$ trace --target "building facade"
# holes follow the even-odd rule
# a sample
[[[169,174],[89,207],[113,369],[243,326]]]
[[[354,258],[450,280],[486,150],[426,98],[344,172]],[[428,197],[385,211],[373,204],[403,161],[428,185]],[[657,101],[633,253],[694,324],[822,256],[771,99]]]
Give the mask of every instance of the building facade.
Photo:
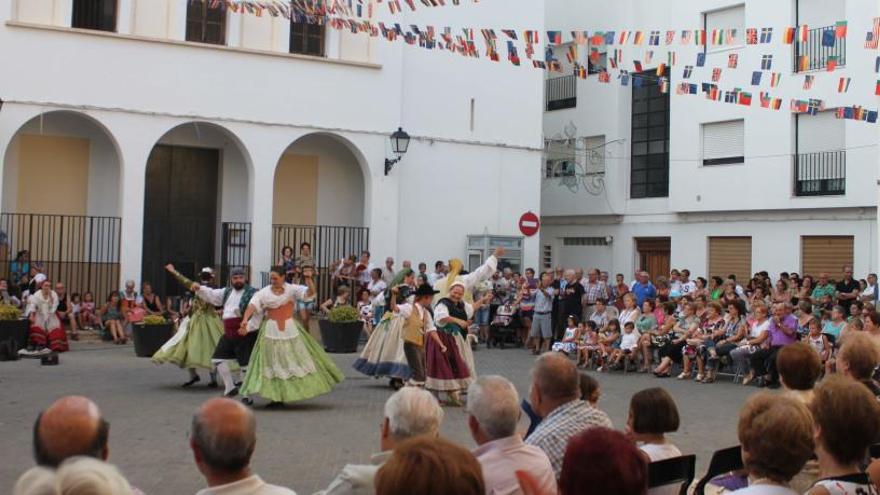
[[[320,25],[214,7],[225,2],[177,0],[0,0],[0,63],[4,75],[0,84],[0,155],[3,159],[2,196],[3,266],[21,249],[30,249],[32,261],[43,262],[50,277],[63,278],[76,289],[102,291],[125,279],[152,280],[164,292],[162,265],[172,261],[188,274],[205,265],[223,268],[247,266],[255,279],[279,258],[281,247],[311,241],[322,268],[335,258],[369,248],[380,266],[385,256],[428,262],[456,257],[480,259],[468,246],[468,235],[499,236],[516,249],[514,263],[532,265],[538,262],[538,238],[521,239],[517,221],[525,211],[539,211],[542,158],[541,102],[530,96],[541,93],[541,72],[497,64]],[[490,24],[525,30],[525,23],[543,23],[543,2],[511,0],[503,10],[482,2],[391,14],[384,3],[369,11],[373,22],[463,27]],[[400,127],[413,137],[407,153],[388,175],[385,171],[385,158],[394,158],[388,136]]]
[[[542,265],[594,266],[630,277],[634,270],[646,269],[654,275],[668,274],[670,267],[687,268],[695,275],[748,277],[755,271],[841,274],[843,264],[854,264],[857,275],[877,270],[878,126],[834,117],[834,107],[857,105],[876,109],[878,100],[874,95],[876,50],[864,49],[865,35],[880,12],[877,3],[865,0],[803,0],[763,1],[695,0],[592,2],[548,1],[546,23],[568,35],[569,31],[660,30],[660,46],[580,46],[576,50],[590,73],[585,80],[568,75],[567,44],[554,48],[563,65],[563,74],[546,74],[544,128],[547,149],[542,191]],[[716,68],[721,68],[720,89],[752,92],[752,106],[707,100],[701,90]],[[722,46],[682,44],[678,38],[683,30],[706,29],[737,29],[735,38]],[[642,62],[642,83],[622,86],[613,68],[610,84],[601,82],[598,74],[619,47],[623,52],[618,67],[635,74],[635,60]],[[826,110],[813,115],[792,113],[788,107],[791,98],[823,100]],[[775,27],[772,43],[747,43],[747,28]],[[830,47],[822,44],[823,33],[848,19],[848,34]],[[783,44],[783,27],[809,25],[808,39]],[[760,90],[783,99],[778,112],[760,107]],[[669,92],[660,91],[656,74],[659,63],[671,64],[664,74],[669,80]],[[699,94],[675,94],[680,82],[696,83]],[[838,92],[839,78],[850,78],[849,92]],[[674,29],[676,39],[669,46],[661,37]],[[753,87],[753,72],[762,72],[762,83]],[[815,77],[811,89],[803,89],[807,75]],[[705,53],[705,67],[696,66],[699,52]],[[728,68],[731,57],[738,60],[738,69]],[[586,62],[592,48],[599,54]],[[836,62],[837,68],[829,73],[828,64]]]

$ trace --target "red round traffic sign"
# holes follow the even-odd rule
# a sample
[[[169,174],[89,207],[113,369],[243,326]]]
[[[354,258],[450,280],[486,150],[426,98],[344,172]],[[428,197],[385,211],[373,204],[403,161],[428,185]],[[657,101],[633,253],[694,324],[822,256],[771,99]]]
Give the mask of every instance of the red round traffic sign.
[[[519,223],[519,227],[522,234],[528,237],[534,236],[539,231],[540,225],[540,219],[534,212],[527,212],[521,216]]]

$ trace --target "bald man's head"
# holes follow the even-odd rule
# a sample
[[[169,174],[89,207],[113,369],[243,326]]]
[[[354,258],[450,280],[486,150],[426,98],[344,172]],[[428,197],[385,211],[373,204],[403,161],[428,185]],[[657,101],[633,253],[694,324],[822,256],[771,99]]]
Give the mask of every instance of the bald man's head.
[[[192,421],[191,445],[199,466],[217,473],[234,473],[248,468],[256,443],[256,423],[252,411],[240,403],[229,399],[218,398],[209,400],[202,405],[195,414]]]
[[[562,353],[546,353],[537,359],[532,372],[534,384],[540,391],[543,396],[553,400],[566,401],[576,399],[579,395],[579,377],[575,364]]]
[[[107,460],[109,425],[102,417],[98,406],[88,398],[80,396],[68,396],[57,400],[38,416],[34,428],[34,455],[38,466],[56,467],[67,458],[75,456],[88,456],[103,460]]]

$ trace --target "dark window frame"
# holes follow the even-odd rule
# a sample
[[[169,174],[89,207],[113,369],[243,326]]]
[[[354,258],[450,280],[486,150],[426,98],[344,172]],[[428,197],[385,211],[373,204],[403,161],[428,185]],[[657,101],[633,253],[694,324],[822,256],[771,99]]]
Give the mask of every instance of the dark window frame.
[[[630,199],[669,197],[669,147],[670,125],[670,106],[671,100],[669,92],[664,93],[660,91],[659,79],[654,69],[634,74],[634,78],[641,78],[641,87],[632,86],[630,187]],[[652,145],[656,146],[656,143],[663,143],[663,152],[650,152]],[[663,76],[670,76],[668,67]],[[655,106],[661,106],[661,110],[651,108]],[[644,105],[644,111],[637,110]],[[643,124],[636,123],[643,120]]]
[[[227,34],[226,30],[227,20],[227,13],[225,8],[210,9],[210,2],[197,2],[187,1],[187,7],[186,28],[185,37],[186,41],[200,43],[218,45],[227,45]],[[218,16],[219,20],[209,18],[213,14]],[[209,31],[213,27],[218,29],[219,33]]]
[[[291,16],[290,26],[289,49],[289,53],[309,56],[322,57],[326,57],[326,26],[323,24],[308,22],[297,22],[295,16]]]
[[[118,0],[73,0],[72,4],[71,23],[71,28],[93,30],[109,32],[116,32],[117,28],[118,4]]]

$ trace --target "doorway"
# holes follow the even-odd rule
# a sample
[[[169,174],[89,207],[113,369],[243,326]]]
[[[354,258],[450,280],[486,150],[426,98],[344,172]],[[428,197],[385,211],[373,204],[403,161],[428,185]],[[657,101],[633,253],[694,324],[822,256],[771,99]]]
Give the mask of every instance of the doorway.
[[[156,292],[164,296],[177,296],[185,292],[176,280],[165,272],[164,267],[168,262],[173,263],[179,272],[192,279],[202,267],[213,267],[215,263],[215,243],[216,239],[220,150],[216,149],[163,145],[156,145],[150,155],[146,171],[142,275],[142,280],[152,282]]]
[[[656,283],[657,278],[661,276],[668,277],[670,272],[670,266],[671,240],[668,238],[636,238],[636,247],[639,269],[648,272],[651,278],[652,282]]]

